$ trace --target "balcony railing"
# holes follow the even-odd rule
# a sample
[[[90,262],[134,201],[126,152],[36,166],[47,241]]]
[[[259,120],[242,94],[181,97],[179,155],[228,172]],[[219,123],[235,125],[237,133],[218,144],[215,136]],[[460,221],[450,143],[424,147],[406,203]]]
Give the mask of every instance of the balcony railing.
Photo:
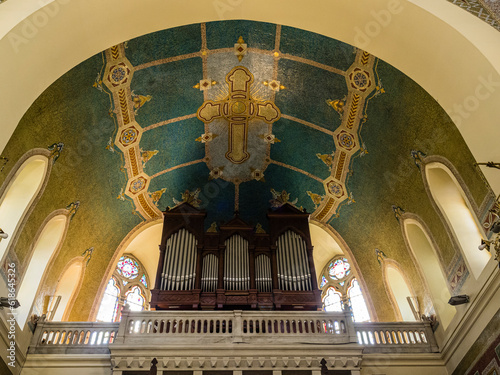
[[[352,324],[351,319],[342,313],[308,312],[284,312],[228,311],[186,312],[166,311],[129,312],[122,315],[122,324],[116,339],[115,344],[126,343],[143,342],[146,337],[148,342],[161,344],[167,342],[166,336],[170,345],[174,345],[178,342],[188,342],[192,340],[194,344],[210,343],[215,341],[219,343],[240,342],[257,343],[264,340],[268,341],[271,336],[274,343],[286,342],[336,344],[342,344],[355,343],[357,339]]]
[[[348,313],[304,312],[260,311],[149,311],[137,312],[123,311],[121,323],[63,322],[39,321],[28,353],[66,353],[70,354],[109,353],[110,345],[115,347],[134,346],[138,347],[146,342],[150,345],[170,347],[181,343],[201,346],[237,343],[257,344],[262,343],[280,345],[284,343],[309,344],[362,345],[366,352],[434,352],[438,350],[429,322],[367,323],[353,323]]]
[[[359,344],[366,346],[364,352],[438,352],[439,350],[433,334],[430,322],[393,322],[387,323],[369,322],[367,323],[355,323],[354,325],[357,335]]]
[[[67,354],[100,353],[109,353],[109,344],[113,343],[119,328],[119,323],[70,322],[50,322],[41,320],[37,325],[28,353],[63,353]]]

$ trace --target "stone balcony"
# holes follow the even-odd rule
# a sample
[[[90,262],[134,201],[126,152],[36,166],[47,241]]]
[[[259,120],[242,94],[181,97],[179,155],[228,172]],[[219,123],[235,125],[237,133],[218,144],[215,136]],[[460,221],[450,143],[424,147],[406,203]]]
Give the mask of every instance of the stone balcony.
[[[318,369],[323,357],[329,367],[358,371],[364,353],[436,353],[438,349],[429,322],[397,323],[353,323],[349,313],[265,311],[149,311],[137,312],[123,311],[121,323],[63,322],[39,321],[29,349],[28,359],[43,355],[44,359],[98,355],[103,359],[107,357],[110,365],[117,374],[121,371],[145,371],[154,357],[159,361],[158,369],[182,371],[193,369],[218,370],[255,369],[264,370],[291,369]]]

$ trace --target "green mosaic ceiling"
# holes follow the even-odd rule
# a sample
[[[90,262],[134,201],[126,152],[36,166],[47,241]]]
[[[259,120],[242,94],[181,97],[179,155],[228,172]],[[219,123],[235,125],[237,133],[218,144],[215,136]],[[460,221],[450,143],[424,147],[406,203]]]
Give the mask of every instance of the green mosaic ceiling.
[[[451,263],[455,255],[448,237],[424,190],[421,175],[410,154],[411,149],[445,157],[460,171],[479,207],[488,191],[472,165],[474,161],[458,131],[441,107],[417,84],[393,67],[365,52],[330,38],[285,26],[247,21],[226,21],[186,26],[157,32],[122,43],[86,60],[61,77],[40,96],[24,116],[3,155],[15,161],[31,148],[45,148],[55,142],[64,142],[63,151],[54,166],[49,183],[16,248],[20,262],[24,261],[33,235],[48,214],[78,199],[81,203],[55,266],[60,267],[92,245],[96,248],[88,275],[101,275],[122,239],[140,222],[161,218],[161,211],[187,200],[207,211],[206,227],[228,221],[236,209],[247,222],[267,228],[266,211],[272,207],[288,201],[312,214],[312,219],[331,225],[349,245],[365,277],[373,281],[369,287],[373,300],[386,297],[380,289],[382,281],[373,250],[377,247],[406,267],[410,277],[419,277],[408,257],[398,224],[391,209],[393,203],[421,216],[433,231],[446,263]],[[220,109],[210,122],[200,121],[199,109],[210,100]],[[96,291],[100,281],[86,276],[88,299]],[[83,294],[75,306],[76,318],[88,311]],[[232,161],[227,155],[231,149],[248,154],[248,159]],[[228,82],[239,88],[244,98],[233,96]],[[0,175],[1,184],[14,163],[9,163]],[[265,115],[272,106],[279,115],[273,119]],[[242,67],[232,79],[227,75],[236,67]]]
[[[148,220],[160,216],[159,210],[187,199],[208,212],[207,225],[229,220],[235,211],[239,211],[244,219],[255,225],[267,226],[265,215],[272,199],[289,200],[324,221],[338,214],[342,205],[354,201],[346,184],[350,160],[364,152],[360,131],[368,101],[384,92],[376,73],[374,57],[334,40],[275,25],[234,21],[190,26],[160,32],[133,40],[104,52],[106,62],[94,86],[110,96],[118,131],[110,135],[109,152],[123,152],[128,183],[122,187],[120,198],[130,200],[141,216]],[[245,90],[244,101],[237,98]],[[245,89],[238,89],[244,82]]]

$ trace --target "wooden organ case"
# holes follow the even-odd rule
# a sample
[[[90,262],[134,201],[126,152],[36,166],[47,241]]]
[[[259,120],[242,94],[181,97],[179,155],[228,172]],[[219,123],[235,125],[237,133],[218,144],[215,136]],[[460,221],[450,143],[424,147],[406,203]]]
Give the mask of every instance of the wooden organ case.
[[[290,310],[294,309],[311,310],[321,309],[321,292],[318,288],[313,261],[308,219],[309,215],[288,204],[268,213],[269,227],[269,234],[248,225],[236,215],[232,220],[221,226],[218,231],[204,231],[205,213],[184,202],[175,208],[165,211],[159,262],[154,288],[151,292],[151,308],[158,310],[175,309],[267,309]]]

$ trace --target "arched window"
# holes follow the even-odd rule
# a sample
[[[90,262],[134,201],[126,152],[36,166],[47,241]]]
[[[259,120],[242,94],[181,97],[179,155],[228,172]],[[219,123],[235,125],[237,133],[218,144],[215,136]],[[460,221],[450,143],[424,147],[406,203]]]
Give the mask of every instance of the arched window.
[[[323,270],[321,283],[323,307],[325,311],[342,311],[345,303],[351,307],[354,321],[358,322],[369,321],[370,317],[360,286],[353,273],[349,261],[341,255],[333,258]]]
[[[403,223],[405,233],[408,243],[423,274],[431,294],[433,305],[445,330],[446,329],[456,312],[455,308],[447,303],[451,296],[446,279],[435,249],[427,233],[418,222],[412,219],[405,219]]]
[[[30,261],[18,291],[17,298],[21,306],[18,309],[17,320],[21,326],[25,323],[32,306],[34,298],[45,271],[49,262],[53,256],[61,247],[68,225],[69,216],[62,214],[53,217],[44,224],[35,241]]]
[[[103,296],[97,317],[97,321],[110,322],[115,322],[119,314],[119,308],[120,290],[118,286],[118,282],[114,276],[112,276],[108,283]]]
[[[470,207],[469,202],[462,188],[453,174],[446,166],[440,163],[434,162],[425,165],[425,173],[432,198],[441,212],[447,224],[461,249],[469,269],[475,278],[477,279],[488,262],[492,254],[486,251],[480,252],[477,248],[483,237],[479,228],[478,222]]]
[[[0,198],[0,228],[10,236],[7,239],[0,241],[0,259],[3,257],[19,226],[32,207],[35,200],[40,194],[45,181],[48,176],[49,164],[49,159],[43,155],[35,155],[24,161],[15,172],[14,176],[10,178],[8,184]]]
[[[52,301],[47,314],[48,317],[54,314],[51,320],[56,321],[66,320],[70,311],[71,306],[70,302],[77,292],[81,283],[84,266],[83,260],[78,259],[69,265],[60,278],[56,287]]]
[[[387,262],[390,261],[384,261],[384,273],[386,285],[389,290],[391,296],[399,311],[399,315],[403,321],[415,321],[416,319],[407,299],[408,297],[413,298],[414,296],[410,289],[406,279],[400,270],[396,265]]]
[[[130,289],[126,292],[125,297],[126,303],[129,304],[131,312],[132,311],[143,311],[146,300],[143,290],[138,286],[136,285]]]
[[[350,303],[354,317],[354,321],[358,322],[369,321],[370,317],[366,304],[363,297],[361,289],[357,280],[354,277],[349,284],[350,285],[347,292]]]
[[[115,322],[121,319],[120,311],[125,304],[129,305],[131,311],[140,311],[149,309],[149,301],[150,297],[149,286],[149,278],[144,267],[139,260],[129,254],[124,254],[119,260],[111,278],[108,283],[101,301],[96,320],[102,322]]]
[[[342,294],[339,292],[333,287],[329,287],[326,292],[324,297],[323,298],[324,310],[327,311],[334,311],[341,312],[342,310]]]

